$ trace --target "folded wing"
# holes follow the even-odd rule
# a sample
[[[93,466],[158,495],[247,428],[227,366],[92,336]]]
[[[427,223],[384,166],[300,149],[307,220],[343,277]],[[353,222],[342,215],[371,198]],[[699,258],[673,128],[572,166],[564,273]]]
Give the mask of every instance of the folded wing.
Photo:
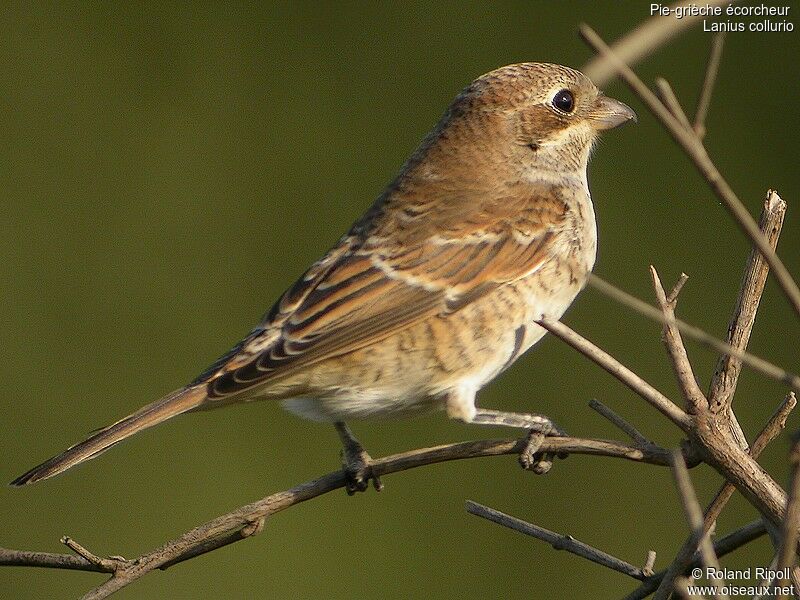
[[[236,352],[226,357],[213,373],[208,373],[209,398],[213,401],[274,380],[282,379],[320,361],[365,347],[432,316],[454,312],[501,285],[522,278],[538,269],[550,255],[564,216],[563,211],[523,210],[509,211],[507,206],[493,219],[484,217],[468,229],[427,236],[412,243],[387,244],[384,237],[368,244],[349,237],[310,269],[275,305],[262,324]]]

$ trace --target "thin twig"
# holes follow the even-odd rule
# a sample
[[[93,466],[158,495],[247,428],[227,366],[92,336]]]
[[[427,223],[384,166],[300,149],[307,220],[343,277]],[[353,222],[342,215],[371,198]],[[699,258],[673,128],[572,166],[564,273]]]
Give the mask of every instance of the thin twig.
[[[649,440],[631,424],[605,404],[595,399],[589,400],[589,406],[630,437],[637,445],[645,446],[653,443]]]
[[[290,507],[345,486],[346,479],[342,471],[335,471],[319,478],[271,495],[212,520],[157,548],[134,559],[98,559],[102,562],[107,560],[116,562],[112,578],[83,596],[85,600],[105,598],[148,573],[186,560],[258,533],[265,518]],[[454,460],[503,455],[517,455],[525,449],[528,439],[518,440],[482,440],[444,445],[432,448],[414,450],[374,460],[371,466],[377,477],[426,465]],[[665,466],[671,464],[669,451],[653,445],[638,447],[614,441],[560,437],[545,437],[541,445],[540,451],[555,454],[580,454],[610,456]],[[0,565],[37,566],[111,572],[83,558],[66,555],[27,552],[0,548]]]
[[[800,523],[800,434],[795,434],[793,444],[789,456],[789,460],[791,467],[791,479],[788,491],[788,497],[785,517],[781,529],[781,544],[777,554],[778,559],[777,570],[781,575],[777,584],[782,588],[789,587],[789,579],[782,575],[785,571],[794,566],[798,536],[798,527]],[[782,600],[787,596],[781,592],[776,600]]]
[[[660,99],[678,121],[687,129],[691,129],[692,126],[671,86],[665,78],[657,78],[655,81],[655,86]]]
[[[769,264],[777,281],[793,308],[797,316],[800,317],[800,289],[781,260],[772,249],[749,212],[713,163],[701,141],[694,132],[686,129],[681,124],[631,69],[615,55],[604,41],[587,25],[581,24],[580,32],[585,41],[598,52],[607,58],[625,81],[666,128],[679,144],[740,227],[753,242]]]
[[[723,49],[726,32],[722,31],[713,36],[711,48],[704,79],[696,109],[693,129],[700,140],[704,137],[706,132],[705,123],[714,87],[717,77]]]
[[[114,573],[120,566],[126,562],[124,559],[118,560],[102,558],[94,554],[73,539],[67,536],[63,536],[60,541],[79,556],[96,567],[97,570]]]
[[[681,452],[677,450],[673,452],[673,474],[682,502],[688,523],[692,531],[692,535],[698,544],[701,560],[708,573],[709,570],[720,571],[719,561],[710,538],[703,529],[703,519],[702,512],[693,487]],[[715,597],[724,600],[728,597],[723,591],[724,579],[714,577],[712,579],[716,589]],[[655,593],[654,600],[666,600],[672,590],[663,589],[663,584]]]
[[[734,310],[730,320],[726,342],[738,350],[746,351],[763,291],[766,283],[769,267],[759,252],[753,247],[748,257]],[[708,400],[712,413],[727,415],[730,429],[742,449],[747,449],[747,440],[733,410],[732,403],[742,365],[742,361],[728,354],[722,354],[719,359],[709,387]],[[766,237],[774,251],[777,246],[786,210],[786,203],[776,194],[770,190],[767,194],[759,220],[759,228]]]
[[[91,572],[114,573],[117,566],[98,564],[91,562],[80,556],[66,554],[13,550],[0,547],[0,566],[20,566],[75,570]]]
[[[674,586],[673,581],[680,575],[688,572],[695,560],[697,545],[694,536],[690,535],[686,539],[668,568],[646,582],[628,597],[631,600],[644,598],[652,593],[662,581],[666,580],[664,584],[668,590]],[[789,392],[758,435],[749,451],[750,455],[756,460],[761,453],[784,429],[788,416],[795,407],[797,402],[794,392]],[[714,498],[704,512],[704,531],[708,533],[736,489],[734,485],[726,481],[720,488]],[[718,556],[723,555],[716,544]]]
[[[682,272],[678,280],[670,291],[665,297],[666,303],[673,306],[676,305],[678,296],[689,278],[687,274]],[[674,321],[674,314],[672,319]]]
[[[675,317],[674,323],[681,333],[702,345],[718,352],[730,354],[755,371],[769,378],[783,383],[800,394],[800,377],[757,356],[737,349],[700,329]],[[663,325],[666,321],[662,312],[658,309],[606,281],[594,274],[590,274],[588,282],[591,287],[606,296]]]
[[[668,297],[662,285],[656,269],[650,265],[651,275],[656,297],[665,319],[663,339],[671,359],[674,371],[687,405],[687,411],[691,414],[697,414],[707,408],[707,401],[697,383],[678,328],[675,323],[675,305],[677,301],[677,294],[685,281],[685,274]]]
[[[609,354],[578,334],[562,322],[544,319],[537,323],[600,366],[643,398],[683,430],[687,431],[690,426],[690,417],[677,405],[647,382],[614,358]]]
[[[734,310],[728,328],[727,343],[739,351],[746,351],[767,278],[769,267],[759,252],[754,247],[748,257]],[[722,409],[730,406],[737,384],[742,362],[739,358],[723,353],[720,357],[709,387],[708,399],[712,412],[718,413]],[[786,210],[786,204],[775,192],[769,191],[765,200],[759,222],[759,228],[767,238],[771,248],[776,248],[781,231]]]
[[[717,556],[721,558],[741,547],[746,545],[766,534],[766,528],[763,519],[757,519],[718,539],[714,544],[714,549]],[[663,570],[644,581],[638,588],[626,596],[623,600],[642,600],[648,597],[657,589],[667,572]],[[686,569],[691,569],[701,564],[699,555],[695,551]]]
[[[759,538],[766,533],[766,527],[762,519],[757,519],[739,528],[719,539],[714,544],[714,550],[717,556],[721,558],[741,547]]]
[[[647,554],[646,560],[644,566],[642,567],[642,571],[645,576],[650,577],[654,574],[654,567],[656,559],[656,552],[650,549]]]
[[[466,509],[468,513],[478,516],[511,529],[549,543],[555,550],[564,550],[595,563],[639,580],[644,580],[647,576],[643,571],[643,569],[576,539],[571,536],[557,533],[536,525],[511,516],[502,512],[472,501],[466,501]]]
[[[674,18],[674,12],[667,16],[661,16],[657,14],[640,25],[615,42],[612,46],[614,53],[627,64],[634,65],[677,36],[708,17],[688,14],[680,19]],[[594,56],[581,70],[597,85],[602,87],[616,76],[617,72],[613,65],[602,56]],[[731,3],[727,0],[711,0],[706,3],[712,6],[724,6]],[[692,0],[685,0],[671,5],[672,9],[688,6]]]

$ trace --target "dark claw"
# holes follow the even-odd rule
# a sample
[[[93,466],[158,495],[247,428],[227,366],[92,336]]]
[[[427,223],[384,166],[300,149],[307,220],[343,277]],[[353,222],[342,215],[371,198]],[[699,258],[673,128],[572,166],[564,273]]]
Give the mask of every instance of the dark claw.
[[[383,485],[379,477],[374,474],[371,464],[372,460],[368,453],[362,449],[360,452],[355,452],[351,454],[347,452],[343,452],[342,459],[343,469],[346,480],[346,491],[348,495],[353,495],[358,492],[363,492],[367,490],[371,479],[374,489],[379,492],[383,489]]]

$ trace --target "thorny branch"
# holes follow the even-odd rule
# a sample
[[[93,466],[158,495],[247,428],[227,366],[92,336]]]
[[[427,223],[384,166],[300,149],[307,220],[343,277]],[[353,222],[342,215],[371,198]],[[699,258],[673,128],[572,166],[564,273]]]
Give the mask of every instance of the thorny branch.
[[[699,553],[702,565],[707,569],[720,570],[719,560],[715,552],[709,535],[703,530],[703,518],[701,508],[681,453],[676,451],[672,456],[674,478],[680,495],[695,547],[699,547]],[[714,579],[715,589],[714,597],[723,600],[727,600],[728,596],[724,592],[724,579]],[[664,597],[660,600],[665,600],[671,590],[665,590]],[[654,598],[659,599],[659,590]]]
[[[152,551],[130,560],[119,558],[100,559],[71,540],[63,540],[80,556],[27,552],[0,548],[0,565],[62,568],[111,573],[113,577],[84,596],[85,600],[104,598],[154,570],[161,569],[259,533],[266,518],[290,507],[345,486],[346,478],[342,471],[335,471],[319,478],[299,485],[289,490],[273,494],[251,504],[239,508],[196,528]],[[519,455],[528,443],[526,438],[521,440],[484,440],[452,444],[410,451],[375,460],[371,465],[377,477],[426,465],[455,460],[504,455]],[[583,454],[614,457],[664,466],[670,466],[670,452],[654,445],[636,446],[607,440],[560,437],[548,437],[543,440],[540,449],[541,453],[562,454]]]
[[[714,569],[720,565],[708,535],[734,490],[738,489],[763,516],[764,521],[753,524],[760,534],[780,526],[779,547],[774,564],[779,567],[792,567],[792,584],[797,585],[799,570],[794,565],[800,528],[800,442],[795,443],[790,456],[793,467],[789,498],[755,460],[767,444],[778,435],[797,400],[791,391],[750,448],[733,411],[732,401],[743,362],[798,389],[798,378],[745,352],[770,266],[796,313],[800,316],[800,289],[775,253],[786,207],[776,192],[769,191],[758,227],[721,175],[702,146],[707,111],[722,52],[722,36],[715,38],[693,126],[689,121],[671,87],[663,78],[656,82],[661,102],[639,79],[627,65],[586,25],[580,27],[584,39],[621,75],[679,143],[754,245],[747,263],[725,344],[675,318],[676,297],[687,279],[684,274],[670,294],[665,291],[654,268],[650,269],[661,315],[654,314],[654,308],[594,276],[589,282],[598,290],[663,323],[665,344],[685,403],[685,411],[625,367],[561,323],[543,321],[541,325],[620,379],[687,433],[689,448],[674,457],[673,470],[692,531],[668,569],[646,578],[641,586],[626,598],[630,600],[644,598],[655,591],[657,600],[666,600],[673,593],[686,598],[688,581],[682,574],[699,560]],[[564,537],[473,503],[469,505],[469,511],[549,542],[617,571],[640,579],[644,571],[592,547]],[[724,476],[726,481],[704,514],[700,511],[685,464],[685,458],[695,452]],[[722,352],[706,397],[699,387],[681,336],[681,331]],[[641,444],[643,438],[635,428],[601,405],[594,407]],[[724,598],[723,580],[714,580],[715,598]],[[777,583],[783,587],[789,583],[784,577]]]
[[[800,317],[800,289],[791,274],[769,244],[768,239],[761,233],[749,212],[719,171],[705,149],[701,140],[693,130],[686,129],[672,114],[669,110],[627,65],[619,59],[602,39],[586,24],[580,26],[580,34],[589,45],[613,64],[618,73],[669,132],[693,163],[739,226],[759,250],[772,270],[777,281],[798,317]]]
[[[651,19],[609,48],[588,26],[581,26],[581,34],[599,54],[583,70],[601,86],[619,73],[679,143],[754,246],[745,273],[725,344],[675,317],[677,295],[686,278],[667,294],[653,268],[652,273],[659,310],[594,277],[592,286],[664,324],[664,339],[684,400],[684,409],[615,359],[559,321],[541,321],[541,325],[615,376],[669,419],[689,438],[677,455],[651,443],[635,427],[595,400],[591,406],[633,439],[633,444],[594,439],[544,438],[539,451],[552,454],[584,454],[615,457],[673,468],[693,531],[667,570],[653,574],[655,555],[651,550],[641,569],[583,543],[470,501],[468,511],[536,537],[642,581],[627,600],[642,599],[655,591],[664,599],[672,592],[685,595],[686,571],[701,562],[708,564],[763,535],[770,528],[779,528],[781,535],[776,565],[794,564],[800,522],[800,445],[792,447],[793,473],[789,497],[755,461],[766,445],[780,433],[797,399],[790,392],[749,449],[731,407],[742,363],[800,390],[800,378],[745,352],[769,267],[796,313],[800,316],[800,290],[775,252],[786,203],[770,191],[759,228],[717,169],[702,144],[706,117],[722,51],[722,36],[714,40],[693,124],[689,120],[666,79],[657,82],[660,101],[627,66],[639,61],[699,19],[688,17],[681,19]],[[18,551],[0,548],[0,565],[32,566],[111,573],[109,580],[86,594],[85,599],[104,598],[150,572],[170,566],[262,532],[266,518],[292,506],[345,486],[345,474],[337,471],[234,510],[192,530],[154,550],[131,560],[116,556],[101,558],[66,536],[62,541],[74,554]],[[373,461],[373,471],[379,476],[444,461],[520,453],[527,439],[474,441],[406,452]],[[755,521],[710,544],[709,532],[735,488],[766,518]],[[681,332],[722,353],[707,396],[699,388],[681,337]],[[697,464],[702,459],[721,473],[726,481],[701,517],[685,466]],[[730,0],[710,0],[709,5],[726,5]]]

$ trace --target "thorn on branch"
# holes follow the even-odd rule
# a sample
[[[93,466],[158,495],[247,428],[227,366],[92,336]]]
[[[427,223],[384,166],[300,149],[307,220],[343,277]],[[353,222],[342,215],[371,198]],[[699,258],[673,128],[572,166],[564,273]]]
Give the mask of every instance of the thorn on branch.
[[[685,273],[682,272],[678,280],[669,293],[666,297],[667,303],[674,309],[676,305],[678,296],[685,284],[688,280],[689,276]]]
[[[652,445],[652,442],[649,440],[631,424],[605,404],[596,399],[589,400],[589,406],[626,434],[636,443],[641,446],[645,446]]]
[[[655,268],[651,265],[650,270],[656,298],[664,316],[663,340],[670,356],[675,374],[687,405],[687,411],[691,414],[698,414],[707,409],[708,403],[697,383],[679,330],[675,322],[675,316],[674,312],[678,294],[685,283],[687,276],[683,273],[671,292],[667,295]]]
[[[91,552],[76,541],[68,536],[64,536],[59,540],[76,554],[81,557],[94,566],[104,571],[114,573],[120,568],[125,561],[123,557],[116,556],[112,558],[105,559],[98,556]]]
[[[656,557],[656,552],[653,550],[649,550],[647,554],[646,560],[644,565],[642,568],[642,573],[647,577],[653,576],[654,572],[654,568]]]

